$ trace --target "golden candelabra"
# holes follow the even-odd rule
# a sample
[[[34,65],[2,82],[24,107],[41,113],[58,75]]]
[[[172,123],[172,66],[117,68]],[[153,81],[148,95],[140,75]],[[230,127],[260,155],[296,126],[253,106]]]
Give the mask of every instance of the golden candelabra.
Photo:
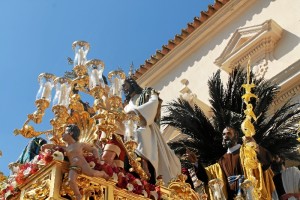
[[[241,148],[241,158],[244,171],[245,179],[244,184],[243,182],[242,187],[246,193],[247,199],[252,199],[252,197],[255,199],[260,199],[261,197],[262,183],[261,185],[262,175],[262,168],[260,163],[257,158],[256,148],[258,148],[256,142],[252,138],[255,134],[255,129],[253,124],[252,119],[256,121],[257,118],[253,111],[253,107],[250,102],[251,98],[257,98],[257,96],[251,92],[251,89],[255,87],[255,83],[250,83],[250,58],[247,65],[247,83],[241,86],[245,89],[245,93],[242,98],[247,108],[244,110],[245,118],[241,125],[241,128],[244,134],[244,142]],[[254,175],[254,170],[258,170],[259,174],[259,181]]]
[[[127,117],[123,110],[121,92],[123,83],[126,77],[125,73],[121,70],[112,71],[108,74],[108,78],[111,83],[110,87],[104,83],[102,75],[105,65],[103,61],[97,59],[87,60],[87,56],[90,46],[86,41],[75,41],[72,45],[75,55],[73,71],[74,77],[71,79],[67,77],[57,77],[52,74],[46,73],[42,73],[38,78],[40,86],[35,103],[37,107],[37,111],[29,115],[22,128],[15,130],[15,135],[20,134],[28,138],[35,137],[45,133],[50,133],[51,136],[50,141],[55,144],[63,144],[62,137],[66,125],[72,123],[78,125],[81,131],[80,141],[93,144],[103,133],[102,142],[107,142],[115,137],[118,141],[123,146],[126,151],[134,170],[143,178],[147,180],[148,178],[139,163],[139,159],[134,157],[134,153],[137,143],[132,139],[124,143],[122,137],[115,133],[118,128],[118,123],[122,123],[124,120],[133,119],[132,117]],[[57,89],[54,97],[52,110],[54,114],[54,118],[50,122],[53,128],[51,131],[35,131],[33,127],[27,123],[31,121],[37,124],[41,123],[46,109],[50,106],[52,88]],[[82,92],[94,98],[94,106],[87,108],[82,102],[80,94],[77,92]]]

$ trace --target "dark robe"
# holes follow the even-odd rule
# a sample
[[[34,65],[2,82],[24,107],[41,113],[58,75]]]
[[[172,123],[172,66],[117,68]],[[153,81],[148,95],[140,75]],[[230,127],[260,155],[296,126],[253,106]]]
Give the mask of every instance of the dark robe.
[[[224,175],[225,175],[226,179],[231,176],[240,175],[244,175],[242,165],[240,158],[240,148],[235,151],[231,153],[227,153],[225,154],[220,158],[218,162],[222,169]],[[271,161],[271,156],[269,152],[265,149],[263,147],[259,146],[259,150],[257,153],[257,157],[260,162],[262,165],[262,169],[265,170],[269,168]],[[239,188],[239,182],[238,180],[229,185],[228,181],[226,184],[228,195],[228,199],[233,199],[236,195]]]
[[[219,160],[218,162],[221,167],[224,174],[226,178],[230,176],[239,175],[243,175],[242,165],[241,164],[240,157],[239,152],[240,154],[240,149],[237,150],[231,153],[227,153],[222,156]],[[226,183],[227,190],[228,194],[228,199],[233,199],[234,195],[237,193],[238,189],[238,181],[234,181],[232,184]]]

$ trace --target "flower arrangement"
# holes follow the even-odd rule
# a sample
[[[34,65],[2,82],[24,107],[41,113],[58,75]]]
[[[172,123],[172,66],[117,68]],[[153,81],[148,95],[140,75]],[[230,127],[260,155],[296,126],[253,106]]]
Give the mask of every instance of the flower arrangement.
[[[14,196],[18,194],[19,192],[18,186],[26,182],[26,179],[33,174],[35,174],[38,170],[39,168],[37,163],[33,163],[29,162],[31,163],[27,163],[19,165],[16,173],[12,175],[10,175],[6,181],[2,183],[2,186],[0,194],[0,200],[4,200],[11,196]]]
[[[98,163],[95,157],[88,153],[85,157],[87,161],[93,169],[98,170],[102,170],[106,172],[116,184],[116,186],[122,189],[125,189],[136,194],[141,195],[145,197],[157,200],[161,199],[160,187],[141,180],[130,173],[121,168],[115,167],[107,164],[102,161]],[[28,163],[20,164],[16,170],[9,177],[2,185],[0,188],[0,200],[4,200],[11,196],[17,195],[20,191],[19,192],[18,186],[25,183],[28,178],[29,177],[37,172],[41,167],[50,163],[54,160],[64,160],[64,152],[60,149],[56,149],[47,151],[43,152],[40,152],[33,160]]]
[[[154,185],[149,183],[146,181],[142,181],[131,173],[127,172],[123,169],[118,167],[114,167],[103,162],[97,163],[96,158],[92,155],[87,155],[85,157],[87,161],[93,169],[98,170],[102,170],[106,172],[113,180],[113,181],[117,182],[116,186],[122,189],[127,189],[127,190],[136,194],[143,195],[144,197],[151,198],[157,200],[159,200],[161,196],[160,189],[160,187]]]
[[[49,164],[53,159],[60,160],[62,159],[63,153],[60,149],[55,150],[51,151],[40,152],[38,156],[37,154],[32,161],[22,164],[18,164],[16,163],[12,168],[12,173],[8,178],[7,180],[3,182],[0,188],[0,200],[4,200],[11,196],[16,196],[19,192],[18,186],[25,183],[28,178],[29,177],[37,172],[40,168],[42,166]]]

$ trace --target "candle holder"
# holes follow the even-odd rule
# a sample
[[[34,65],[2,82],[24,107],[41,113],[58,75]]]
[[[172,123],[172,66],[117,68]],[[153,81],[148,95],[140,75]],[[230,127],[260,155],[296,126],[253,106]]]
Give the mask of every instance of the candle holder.
[[[20,134],[27,138],[35,137],[45,132],[39,132],[34,130],[34,128],[30,125],[27,124],[31,121],[32,121],[37,124],[41,123],[46,109],[49,107],[51,99],[51,91],[53,87],[53,83],[55,78],[57,78],[52,74],[47,73],[43,73],[38,76],[38,81],[40,85],[40,87],[36,96],[36,99],[35,104],[37,108],[37,110],[31,114],[27,114],[27,119],[23,125],[21,129],[16,129],[14,130],[14,134],[16,135]]]
[[[74,67],[73,69],[76,75],[76,77],[72,82],[72,87],[73,89],[87,93],[89,93],[87,86],[89,85],[89,77],[87,71],[86,65],[87,59],[86,57],[90,47],[89,43],[88,43],[84,41],[75,41],[72,45],[72,47],[75,53],[74,63]]]
[[[62,137],[63,132],[64,134],[65,129],[65,125],[67,121],[67,120],[70,116],[67,109],[64,105],[55,105],[54,107],[53,105],[52,111],[54,114],[54,119],[51,119],[50,122],[53,127],[53,131],[52,135],[54,135],[50,139],[54,144],[58,144],[59,145],[63,144]]]
[[[105,65],[103,61],[95,59],[94,59],[87,62],[86,65],[88,69],[89,77],[89,87],[90,93],[95,99],[94,104],[97,104],[97,110],[100,109],[105,108],[106,106],[105,102],[103,99],[104,94],[105,96],[105,92],[106,84],[105,84],[102,76]]]
[[[187,176],[183,174],[179,174],[175,179],[171,180],[170,185],[169,183],[168,189],[172,191],[172,192],[170,195],[170,199],[177,199],[194,200],[200,200],[208,198],[204,196],[200,197],[191,187],[191,185],[185,182],[187,180]]]
[[[245,200],[253,200],[255,199],[254,192],[254,186],[252,182],[253,181],[247,180],[245,180],[241,185],[242,188],[245,194]]]
[[[108,98],[111,108],[111,110],[117,111],[120,110],[121,105],[122,101],[121,90],[122,92],[122,85],[124,82],[126,77],[125,73],[121,70],[115,70],[117,71],[113,71],[108,74],[108,78],[111,83],[111,85],[109,93],[109,100]]]
[[[44,115],[46,107],[47,108],[48,108],[51,101],[51,91],[54,85],[54,80],[56,77],[52,74],[47,73],[43,73],[38,76],[38,81],[40,85],[40,87],[36,96],[36,99],[35,104],[37,108],[37,112],[36,110],[33,114],[29,114],[27,118],[33,121],[37,124],[41,123],[42,122],[42,118]]]
[[[53,100],[53,104],[54,106],[59,105],[63,106],[67,108],[69,105],[69,98],[71,90],[71,80],[67,78],[63,77],[59,77],[54,80],[54,84],[56,91],[56,92],[55,96]]]
[[[88,50],[89,52],[90,47],[89,43],[85,41],[74,41],[72,45],[72,49],[74,50],[75,54],[74,62],[74,66],[82,65],[86,65],[85,64],[87,60],[86,55],[87,57]]]
[[[224,185],[223,181],[222,181],[219,179],[213,179],[211,180],[210,180],[208,184],[210,189],[211,189],[213,194],[214,200],[226,200],[225,196],[222,190],[223,185]]]
[[[53,137],[50,139],[53,143],[57,144],[61,144],[63,143],[61,139],[61,137],[64,132],[64,127],[67,121],[67,120],[70,116],[68,112],[69,101],[69,97],[71,89],[71,84],[70,86],[71,81],[70,79],[61,77],[59,77],[54,80],[54,84],[56,89],[56,93],[53,102],[52,112],[54,113],[54,118],[50,120],[50,122],[53,127],[53,134],[52,132]]]

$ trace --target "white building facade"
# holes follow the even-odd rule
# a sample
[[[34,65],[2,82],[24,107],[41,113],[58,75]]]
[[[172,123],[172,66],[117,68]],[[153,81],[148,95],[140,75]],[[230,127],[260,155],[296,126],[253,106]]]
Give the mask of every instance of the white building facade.
[[[235,66],[240,65],[245,67],[250,58],[252,71],[258,76],[273,80],[281,86],[281,91],[274,105],[274,108],[291,97],[298,103],[300,99],[300,0],[217,0],[214,5],[208,7],[208,11],[204,11],[183,29],[181,33],[177,35],[152,56],[136,71],[135,75],[139,84],[143,86],[150,86],[161,92],[159,93],[165,104],[181,96],[199,105],[209,118],[211,116],[209,100],[209,95],[207,83],[209,78],[218,70],[221,69],[221,77],[227,82],[228,75]],[[172,129],[164,128],[164,136],[166,140],[172,139],[176,134]]]

